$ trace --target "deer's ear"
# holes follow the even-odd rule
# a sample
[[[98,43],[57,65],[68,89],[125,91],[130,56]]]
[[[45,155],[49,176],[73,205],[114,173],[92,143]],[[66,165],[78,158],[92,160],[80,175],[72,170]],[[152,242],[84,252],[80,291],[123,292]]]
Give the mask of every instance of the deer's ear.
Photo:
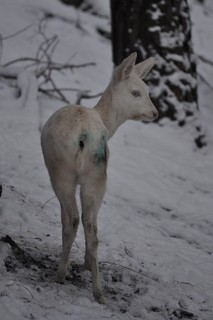
[[[154,65],[156,61],[155,58],[151,57],[142,62],[136,65],[134,69],[136,74],[142,79],[146,78],[145,77],[152,68]]]
[[[122,61],[120,65],[116,68],[115,69],[113,75],[113,79],[115,82],[119,82],[124,80],[128,78],[131,72],[132,72],[135,65],[136,58],[137,56],[137,52],[130,54],[127,58]]]

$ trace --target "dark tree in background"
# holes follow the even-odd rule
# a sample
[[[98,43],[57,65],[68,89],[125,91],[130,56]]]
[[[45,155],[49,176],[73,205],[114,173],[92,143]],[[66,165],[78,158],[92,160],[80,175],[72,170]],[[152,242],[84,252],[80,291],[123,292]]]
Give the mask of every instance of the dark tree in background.
[[[205,145],[203,134],[199,119],[197,91],[196,63],[192,48],[191,33],[191,24],[187,0],[111,0],[112,35],[113,53],[113,58],[115,65],[119,65],[120,61],[132,52],[136,51],[138,55],[138,62],[152,56],[156,58],[157,62],[147,82],[150,84],[152,100],[160,112],[160,119],[167,118],[178,123],[179,127],[191,123],[192,125],[188,127],[194,131],[195,141],[198,147]]]

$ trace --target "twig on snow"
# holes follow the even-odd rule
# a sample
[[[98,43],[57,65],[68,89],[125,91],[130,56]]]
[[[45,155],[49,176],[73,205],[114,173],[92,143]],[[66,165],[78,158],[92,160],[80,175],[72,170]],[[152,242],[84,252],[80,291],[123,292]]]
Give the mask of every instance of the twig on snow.
[[[143,277],[145,277],[149,279],[154,281],[158,282],[160,281],[156,278],[152,278],[142,273],[130,268],[119,264],[114,262],[106,261],[102,261],[99,263],[105,264],[109,264],[118,266],[124,268],[122,269],[126,269]]]
[[[30,294],[33,299],[34,299],[34,297],[32,293],[26,286],[19,284],[18,283],[19,286],[25,288]],[[16,283],[11,283],[9,284],[5,285],[8,287],[15,285],[14,284]]]
[[[46,205],[46,204],[52,200],[53,199],[57,197],[55,196],[52,197],[45,202],[41,207],[43,209]]]

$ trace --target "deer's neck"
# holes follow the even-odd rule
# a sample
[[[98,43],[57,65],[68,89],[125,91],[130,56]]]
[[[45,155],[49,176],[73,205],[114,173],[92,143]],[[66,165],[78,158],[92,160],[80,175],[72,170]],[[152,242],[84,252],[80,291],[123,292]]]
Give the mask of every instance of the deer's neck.
[[[113,105],[111,87],[110,89],[110,85],[105,91],[97,104],[94,108],[97,111],[103,122],[108,131],[108,139],[110,139],[113,135],[117,129],[125,120],[120,116],[119,115],[116,109]]]

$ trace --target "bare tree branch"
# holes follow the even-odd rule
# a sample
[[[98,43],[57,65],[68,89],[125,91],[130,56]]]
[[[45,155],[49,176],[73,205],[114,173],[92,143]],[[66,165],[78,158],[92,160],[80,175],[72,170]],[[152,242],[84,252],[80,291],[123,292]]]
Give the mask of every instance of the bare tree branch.
[[[83,91],[79,91],[78,96],[77,94],[76,104],[80,104],[82,99],[91,99],[99,97],[104,93],[102,92],[97,94],[91,95],[89,95],[87,94],[88,90],[83,90],[85,91],[81,90]]]
[[[209,83],[201,73],[198,73],[199,76],[202,81],[212,90],[213,90],[213,86]]]
[[[212,61],[205,57],[201,55],[198,55],[198,57],[201,61],[210,65],[213,66],[213,61]]]
[[[55,90],[53,88],[52,92],[47,91],[46,89],[38,88],[38,91],[50,97],[51,98],[55,98],[53,99],[59,100],[63,102],[64,102],[64,99],[60,98],[58,95],[54,94]]]
[[[74,88],[57,88],[61,91],[65,91],[78,92],[80,91],[80,89]],[[49,88],[51,89],[46,89],[43,91],[49,92],[50,92],[50,93],[55,91],[56,90]],[[84,92],[88,91],[88,92],[91,90],[84,90]]]
[[[71,69],[71,70],[75,68],[82,68],[90,66],[94,66],[97,64],[93,62],[84,63],[80,64],[69,64],[67,63],[63,64],[58,62],[54,62],[52,61],[49,65],[50,68],[57,71],[60,71],[64,69]],[[38,59],[30,57],[21,57],[23,58],[18,58],[10,61],[2,65],[4,67],[6,67],[10,65],[15,64],[19,62],[25,62],[23,63],[30,61],[34,63],[28,66],[29,67],[38,64],[46,66],[47,62],[46,61],[42,61]]]
[[[10,61],[2,65],[3,67],[7,67],[13,64],[20,62],[24,62],[31,61],[35,63],[43,63],[37,59],[29,57],[21,57],[23,58],[18,58]]]
[[[33,26],[33,24],[29,25],[14,33],[8,36],[2,37],[2,40],[7,40],[12,38],[16,36],[21,33],[22,33],[27,30]]]
[[[0,62],[1,60],[3,47],[2,35],[0,33]]]
[[[61,96],[62,101],[67,102],[65,103],[70,103],[70,102],[64,95],[57,87],[53,79],[50,77],[49,80],[53,87],[55,91],[59,96],[60,98]]]
[[[70,103],[69,99],[65,95],[63,92],[74,91],[78,93],[77,99],[79,102],[83,99],[88,99],[97,97],[102,94],[92,95],[88,95],[89,90],[83,90],[72,88],[58,88],[58,87],[53,78],[52,71],[63,73],[63,71],[71,71],[75,68],[83,68],[97,65],[93,62],[78,64],[71,64],[70,61],[73,57],[73,55],[66,63],[61,63],[53,60],[52,58],[55,51],[60,41],[60,40],[56,34],[48,37],[45,32],[47,18],[45,17],[39,21],[38,31],[42,38],[42,41],[39,46],[36,53],[35,57],[23,57],[15,59],[11,61],[6,62],[3,66],[1,74],[2,74],[4,68],[14,65],[22,63],[24,67],[31,70],[35,75],[38,80],[38,91],[49,96],[60,100],[66,103]],[[11,37],[23,32],[28,29],[31,25],[27,27],[10,36]],[[1,47],[2,43],[0,37],[0,55],[1,53]]]

